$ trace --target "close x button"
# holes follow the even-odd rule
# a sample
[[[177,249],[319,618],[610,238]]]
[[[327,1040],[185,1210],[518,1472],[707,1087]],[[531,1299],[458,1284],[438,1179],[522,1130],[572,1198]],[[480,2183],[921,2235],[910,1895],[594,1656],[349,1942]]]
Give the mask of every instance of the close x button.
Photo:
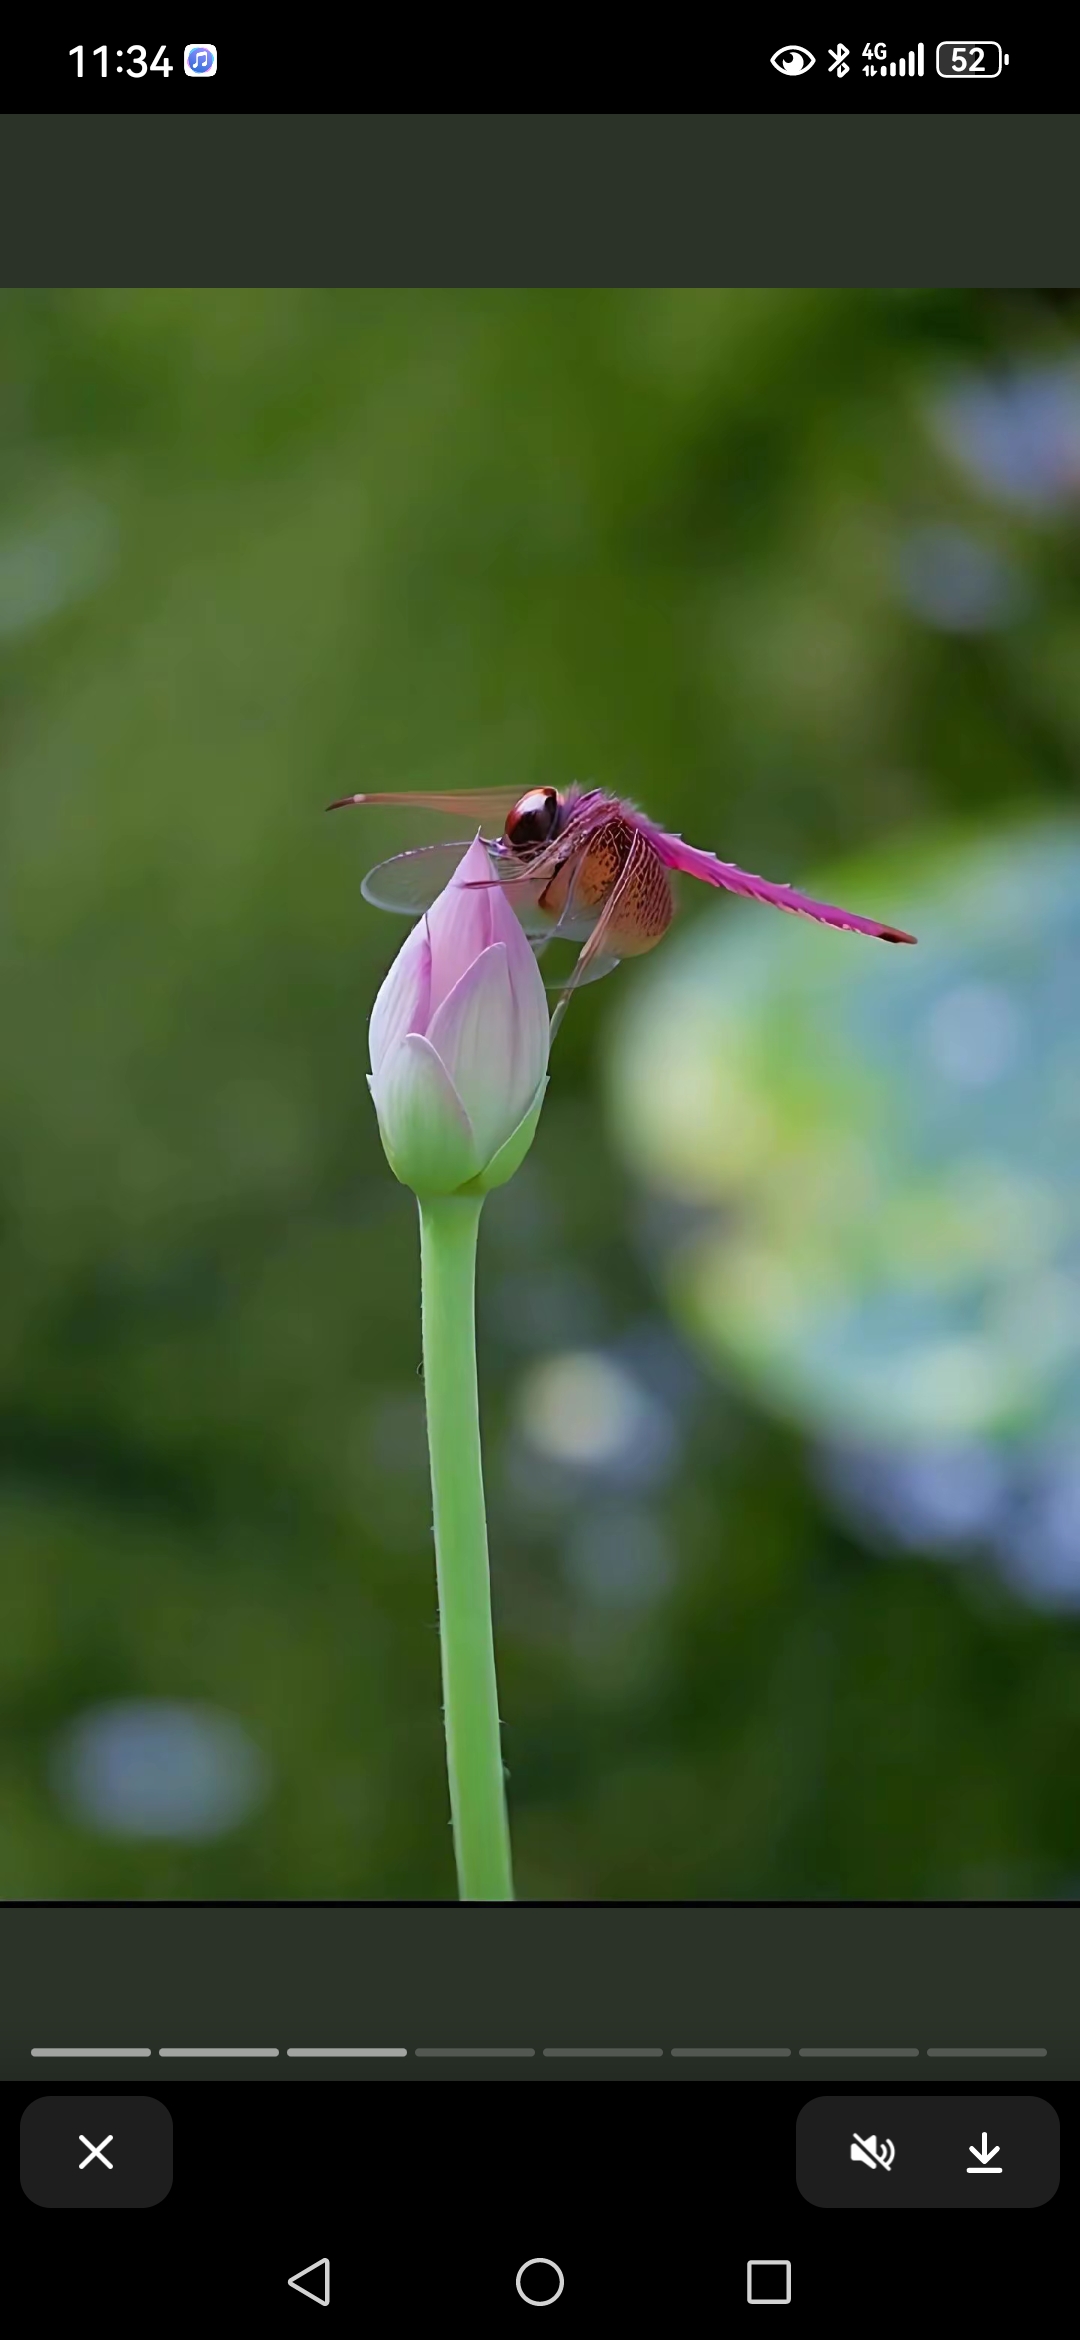
[[[848,2208],[967,2207],[978,2209],[1037,2207],[1049,2202],[1058,2189],[1060,2170],[1060,2123],[1053,2105],[1040,2097],[913,2095],[903,2096],[819,2097],[804,2105],[796,2121],[796,2177],[800,2194],[815,2206]]]
[[[20,2136],[20,2172],[23,2192],[38,2206],[53,2208],[143,2208],[158,2205],[170,2191],[173,2174],[173,2122],[167,2107],[154,2098],[134,2095],[84,2096],[51,2095],[33,2100],[22,2116]]]

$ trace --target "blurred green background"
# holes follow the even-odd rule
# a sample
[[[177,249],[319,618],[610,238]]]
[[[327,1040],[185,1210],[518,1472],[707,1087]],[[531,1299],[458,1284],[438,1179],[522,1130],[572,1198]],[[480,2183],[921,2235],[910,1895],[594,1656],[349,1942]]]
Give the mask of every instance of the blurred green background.
[[[479,1329],[501,1695],[521,1898],[1066,1897],[1080,1893],[1080,379],[1070,304],[1048,296],[699,292],[479,294],[195,291],[4,296],[0,379],[0,792],[3,807],[0,1380],[0,1897],[452,1898],[421,1382],[415,1208],[386,1169],[364,1080],[369,1003],[406,928],[359,899],[369,865],[447,828],[414,813],[322,813],[345,790],[586,781],[628,794],[694,843],[917,932],[918,951],[892,951],[692,887],[663,947],[577,998],[557,1042],[548,1102],[528,1165],[484,1210]]]

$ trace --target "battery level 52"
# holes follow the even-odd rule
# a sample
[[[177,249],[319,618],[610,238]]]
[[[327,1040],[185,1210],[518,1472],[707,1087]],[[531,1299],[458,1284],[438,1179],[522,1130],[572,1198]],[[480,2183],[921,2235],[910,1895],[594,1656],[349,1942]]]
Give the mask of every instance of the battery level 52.
[[[998,42],[941,42],[936,47],[936,71],[939,76],[950,78],[990,78],[999,76],[1009,60]]]

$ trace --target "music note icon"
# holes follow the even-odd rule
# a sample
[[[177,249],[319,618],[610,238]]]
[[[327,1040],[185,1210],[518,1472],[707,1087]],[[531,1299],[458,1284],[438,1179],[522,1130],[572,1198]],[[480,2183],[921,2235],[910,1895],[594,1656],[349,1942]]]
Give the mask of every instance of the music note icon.
[[[217,73],[217,52],[216,47],[208,45],[191,45],[184,48],[184,72],[187,77],[206,78]]]

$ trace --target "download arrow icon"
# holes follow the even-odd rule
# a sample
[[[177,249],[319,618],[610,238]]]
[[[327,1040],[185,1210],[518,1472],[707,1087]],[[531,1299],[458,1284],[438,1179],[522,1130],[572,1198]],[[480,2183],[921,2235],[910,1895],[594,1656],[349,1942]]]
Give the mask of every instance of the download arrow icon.
[[[994,2169],[989,2166],[1001,2149],[997,2146],[989,2147],[985,2129],[982,2133],[981,2151],[979,2147],[968,2147],[975,2162],[980,2165],[976,2170],[969,2167],[968,2174],[1001,2174],[1000,2168]]]

